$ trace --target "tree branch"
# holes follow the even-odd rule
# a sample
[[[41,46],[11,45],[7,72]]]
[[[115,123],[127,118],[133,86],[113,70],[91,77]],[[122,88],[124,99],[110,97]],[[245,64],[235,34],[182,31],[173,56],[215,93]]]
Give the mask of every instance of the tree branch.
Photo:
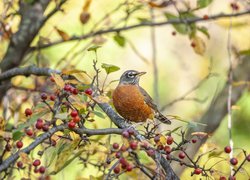
[[[31,47],[29,51],[33,51],[38,49],[42,49],[46,48],[63,43],[72,41],[88,39],[88,38],[93,37],[97,35],[100,35],[109,33],[125,31],[141,27],[160,26],[166,25],[179,24],[187,23],[188,24],[205,21],[217,20],[218,19],[232,17],[236,17],[250,14],[250,10],[247,10],[242,12],[231,14],[222,14],[222,13],[210,16],[209,19],[205,19],[202,17],[198,17],[185,19],[185,22],[183,22],[183,19],[173,19],[161,22],[153,22],[155,23],[149,22],[144,22],[137,24],[124,27],[110,29],[104,30],[100,30],[95,32],[91,32],[87,34],[80,36],[75,36],[65,41],[66,40],[59,40],[48,44],[42,45],[41,45],[38,47]]]
[[[48,68],[39,68],[35,66],[31,65],[33,66],[30,66],[22,68],[14,68],[4,72],[5,73],[0,74],[0,81],[6,80],[18,75],[22,75],[27,76],[34,74],[32,75],[43,76],[50,76],[51,73],[60,73],[60,71],[59,70],[55,70]]]
[[[190,139],[193,132],[205,132],[212,135],[219,126],[223,119],[227,114],[227,108],[228,86],[228,82],[223,88],[219,95],[217,96],[211,104],[207,111],[201,118],[199,122],[200,123],[208,125],[206,126],[199,126],[191,128],[186,132],[186,139]],[[234,70],[234,80],[237,81],[249,81],[250,77],[249,75],[250,63],[250,58],[249,56],[242,59],[242,60],[239,64]],[[198,141],[196,144],[192,144],[192,148],[188,148],[186,151],[190,158],[194,158],[196,154],[200,148],[206,141],[208,137],[203,137],[202,141]],[[240,98],[243,91],[246,86],[247,88],[247,84],[244,86],[238,86],[238,87],[234,89],[232,96],[232,104],[235,104]],[[183,171],[185,167],[180,167],[179,164],[176,164],[176,173],[180,175]]]

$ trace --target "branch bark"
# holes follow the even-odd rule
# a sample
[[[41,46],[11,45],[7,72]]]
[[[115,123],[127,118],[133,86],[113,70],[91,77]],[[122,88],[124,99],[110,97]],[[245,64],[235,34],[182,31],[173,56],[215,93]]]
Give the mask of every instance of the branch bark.
[[[48,68],[39,68],[35,66],[27,66],[29,67],[21,68],[13,68],[4,72],[5,73],[0,74],[0,82],[6,80],[11,79],[11,78],[16,76],[19,75],[29,76],[29,75],[46,76],[50,76],[51,73],[59,73],[62,71],[55,70]]]
[[[65,41],[66,40],[59,40],[49,43],[50,44],[41,45],[38,47],[31,47],[29,51],[34,51],[34,50],[47,48],[52,46],[67,42],[81,40],[87,39],[95,36],[100,35],[117,32],[125,31],[142,27],[161,26],[165,25],[180,24],[190,24],[198,22],[206,21],[210,21],[225,18],[232,17],[236,17],[246,15],[250,15],[250,10],[247,10],[242,12],[230,14],[224,14],[222,13],[210,16],[209,19],[205,19],[202,17],[189,18],[185,19],[185,23],[183,20],[184,19],[173,19],[165,21],[159,22],[153,22],[155,23],[149,22],[145,22],[128,26],[117,28],[113,28],[105,30],[101,30],[93,32],[80,36],[75,36]]]

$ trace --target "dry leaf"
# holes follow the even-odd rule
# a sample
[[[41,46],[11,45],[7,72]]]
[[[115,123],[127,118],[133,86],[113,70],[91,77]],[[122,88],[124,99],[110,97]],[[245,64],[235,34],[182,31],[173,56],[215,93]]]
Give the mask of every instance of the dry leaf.
[[[80,15],[80,20],[82,24],[85,24],[89,21],[90,17],[90,13],[86,12],[82,12]]]
[[[70,36],[65,32],[61,30],[56,27],[55,28],[57,32],[64,41],[66,41],[70,39]]]
[[[56,84],[62,89],[64,88],[65,84],[64,80],[62,79],[60,75],[53,73],[51,75],[54,79]]]
[[[202,132],[195,132],[190,135],[195,136],[204,137],[208,136],[208,133]]]
[[[91,83],[91,79],[90,78],[86,73],[87,72],[81,71],[83,72],[75,73],[70,74],[76,78],[76,79],[82,83],[86,84],[90,84]]]
[[[23,152],[20,152],[19,155],[21,159],[21,160],[24,164],[28,164],[32,163],[32,160],[27,156],[29,155]]]
[[[206,49],[206,45],[203,39],[198,36],[195,36],[192,40],[192,45],[195,52],[196,53],[200,55],[203,55],[204,54]]]

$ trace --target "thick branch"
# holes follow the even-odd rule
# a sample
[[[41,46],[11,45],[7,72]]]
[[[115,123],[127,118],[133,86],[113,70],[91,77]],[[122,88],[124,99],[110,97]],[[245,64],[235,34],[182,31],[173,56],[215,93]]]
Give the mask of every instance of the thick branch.
[[[89,33],[81,36],[75,36],[65,41],[66,40],[59,40],[48,44],[42,45],[41,45],[38,47],[34,47],[29,50],[32,51],[33,51],[37,49],[41,49],[46,48],[59,44],[71,41],[82,40],[87,39],[94,36],[99,35],[110,33],[117,32],[125,31],[141,27],[158,26],[168,25],[175,24],[184,24],[182,23],[189,24],[204,21],[209,21],[224,18],[232,17],[236,17],[244,15],[248,15],[250,14],[250,10],[247,10],[242,12],[230,14],[220,14],[214,15],[209,17],[209,19],[205,19],[202,17],[189,18],[185,19],[185,23],[183,20],[184,19],[172,19],[167,21],[159,22],[144,22],[137,24],[129,26],[117,28],[109,29],[105,30],[101,30],[94,32]]]
[[[117,126],[122,129],[131,127],[131,125],[127,124],[125,120],[118,115],[112,108],[109,104],[105,103],[101,103],[97,105],[104,111],[115,124]],[[179,179],[177,175],[175,173],[169,163],[160,153],[156,152],[156,157],[159,157],[160,159],[160,163],[162,167],[166,173],[166,179],[169,180],[177,180]],[[136,133],[136,138],[141,141],[142,140],[146,139],[137,132]]]
[[[53,70],[49,68],[39,68],[35,66],[27,66],[29,67],[21,68],[14,68],[4,72],[5,73],[0,74],[0,81],[6,80],[18,75],[22,75],[27,76],[31,75],[44,76],[50,76],[51,73],[59,73],[61,72],[57,70]]]
[[[1,172],[8,168],[12,164],[19,158],[19,155],[21,152],[29,154],[28,153],[32,152],[30,151],[32,150],[40,144],[45,140],[52,136],[55,132],[63,130],[65,127],[65,125],[61,125],[56,127],[51,128],[48,132],[44,133],[38,137],[37,137],[35,141],[33,142],[27,147],[19,151],[8,158],[9,159],[4,160],[0,166],[0,172]]]

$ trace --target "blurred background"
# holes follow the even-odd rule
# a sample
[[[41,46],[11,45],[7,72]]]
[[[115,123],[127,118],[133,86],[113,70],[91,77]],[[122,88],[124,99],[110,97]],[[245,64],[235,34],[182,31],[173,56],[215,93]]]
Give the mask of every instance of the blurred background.
[[[141,78],[140,85],[154,98],[165,115],[177,116],[186,121],[198,122],[213,102],[223,88],[228,78],[229,58],[233,61],[233,68],[237,67],[242,51],[250,50],[250,15],[197,22],[197,26],[206,28],[206,34],[198,31],[194,37],[187,33],[180,33],[177,28],[170,24],[152,27],[148,26],[135,28],[121,32],[106,33],[82,40],[64,42],[71,38],[78,37],[95,30],[107,30],[113,27],[123,27],[143,22],[151,18],[152,12],[146,1],[132,1],[92,0],[86,10],[86,0],[68,0],[62,7],[63,11],[55,14],[49,19],[31,44],[32,47],[38,47],[38,49],[27,54],[22,62],[21,67],[34,64],[40,67],[63,70],[76,69],[83,70],[93,76],[93,61],[96,57],[95,52],[86,50],[94,44],[100,46],[97,51],[98,67],[103,63],[110,64],[120,67],[120,70],[110,74],[108,77],[105,90],[110,92],[117,85],[117,81],[108,84],[112,81],[117,80],[125,70],[131,69],[148,72]],[[242,148],[249,152],[250,148],[249,140],[250,124],[250,96],[247,88],[242,91],[242,96],[233,108],[233,124],[232,129],[235,148]],[[197,17],[211,16],[223,13],[228,14],[235,13],[249,9],[249,2],[243,1],[214,0],[208,6],[191,12]],[[55,175],[52,179],[92,179],[98,174],[97,168],[84,168],[80,165],[78,160],[74,160],[65,170]],[[218,127],[199,151],[204,152],[212,148],[222,149],[229,144],[227,121],[227,116],[224,117]],[[160,22],[166,20],[163,13],[170,13],[178,16],[178,11],[183,11],[197,7],[197,1],[180,1],[162,8],[153,8],[154,21]],[[20,87],[34,87],[34,77],[17,76],[11,80],[14,85]],[[9,43],[8,39],[1,35],[0,58],[4,57]],[[17,31],[20,18],[16,15],[9,24],[13,33]],[[93,126],[99,128],[108,126],[109,118],[97,120]],[[190,176],[190,169],[186,168],[180,179],[196,179]],[[179,126],[188,127],[187,123],[175,120],[171,129]],[[86,11],[91,16],[87,22],[80,18],[81,14]],[[25,96],[21,92],[16,94],[17,101],[11,102],[12,106]],[[40,46],[59,41],[63,43],[39,49]],[[30,106],[30,102],[35,99],[31,99],[22,105],[20,112],[23,112],[26,107]],[[230,5],[231,2],[236,2],[240,8],[235,12]],[[4,12],[7,3],[3,0],[0,4],[0,12]],[[45,11],[46,14],[53,9],[55,4],[51,3]],[[196,47],[192,44],[197,37],[201,39]],[[102,83],[105,78],[105,71],[103,70],[100,77]],[[230,166],[222,165],[221,170],[227,171]],[[13,1],[13,10],[18,8],[17,2]],[[127,11],[138,8],[127,17]],[[245,168],[250,174],[250,165],[246,164]],[[211,159],[209,163],[214,164],[218,159]],[[235,149],[235,156],[240,153],[240,149]],[[121,179],[134,178],[127,176],[121,176]],[[160,130],[169,129],[169,127],[162,126]],[[40,83],[48,83],[46,79]],[[233,93],[238,87],[233,87]],[[155,1],[156,5],[162,1]],[[199,46],[202,50],[195,50]],[[114,38],[119,34],[118,40]],[[177,164],[174,169],[179,168]],[[154,82],[158,78],[158,83]],[[21,119],[25,117],[20,115]]]

